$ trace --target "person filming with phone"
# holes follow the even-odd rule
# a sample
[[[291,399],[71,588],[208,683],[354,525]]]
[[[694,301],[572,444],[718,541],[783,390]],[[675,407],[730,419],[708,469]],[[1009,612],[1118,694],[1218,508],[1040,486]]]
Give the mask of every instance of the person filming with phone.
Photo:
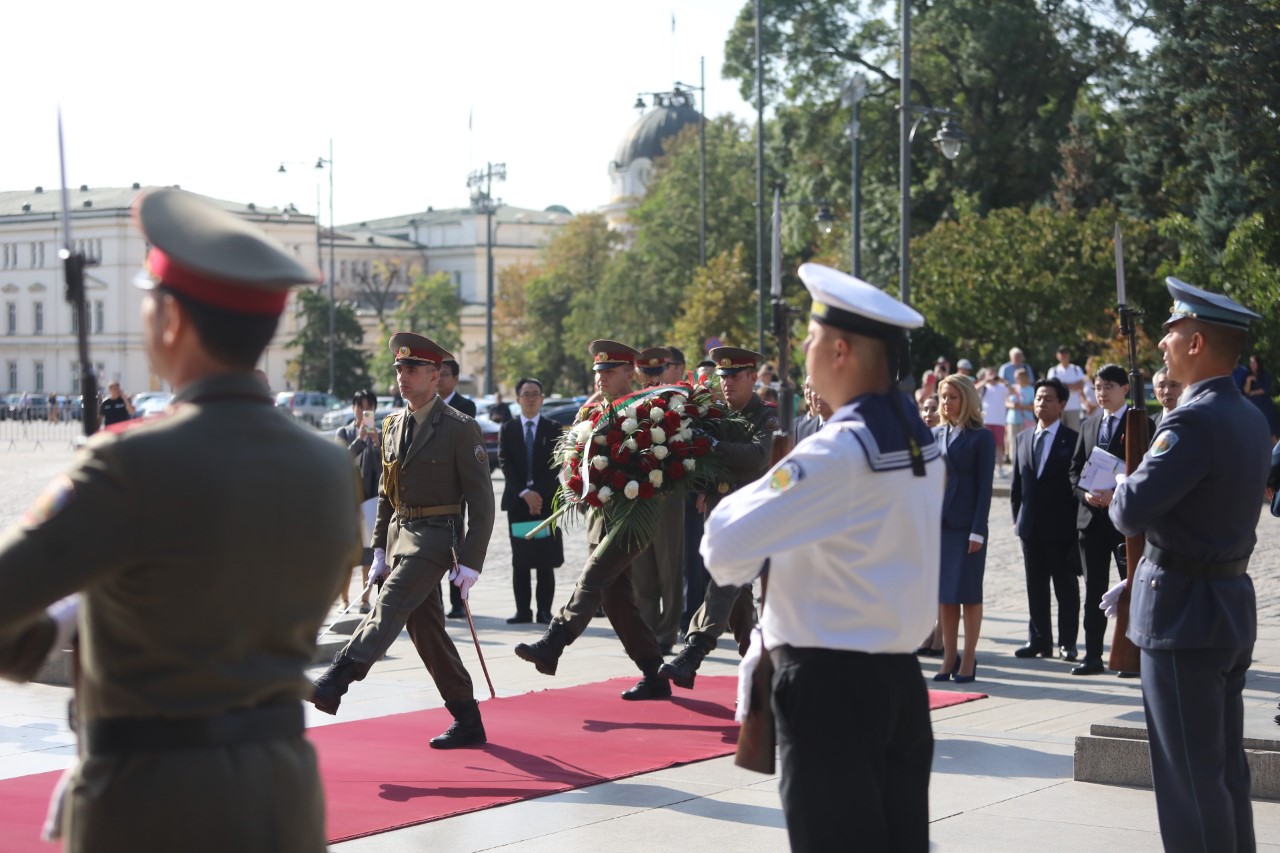
[[[365,528],[363,541],[368,542],[373,528],[377,505],[378,487],[382,469],[379,428],[374,419],[377,405],[377,398],[373,391],[367,389],[355,392],[352,399],[353,424],[337,430],[336,439],[349,449],[354,456],[363,490],[361,507]],[[364,548],[361,565],[361,596],[360,613],[367,613],[371,610],[367,591],[369,568],[373,557],[371,548]],[[349,580],[342,590],[341,598],[344,608],[349,605]]]

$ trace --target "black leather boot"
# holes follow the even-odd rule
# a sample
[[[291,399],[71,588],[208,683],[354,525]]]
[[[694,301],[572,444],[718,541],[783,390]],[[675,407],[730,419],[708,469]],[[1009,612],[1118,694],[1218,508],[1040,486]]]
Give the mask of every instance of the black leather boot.
[[[347,691],[350,684],[357,679],[356,662],[347,657],[339,655],[322,675],[314,682],[312,695],[308,699],[319,711],[336,716],[342,697]]]
[[[521,659],[534,663],[539,672],[548,675],[555,675],[559,659],[565,647],[573,641],[566,623],[553,621],[542,638],[531,644],[518,644],[515,648],[515,652]]]
[[[631,701],[670,698],[672,694],[670,682],[659,676],[659,670],[662,665],[662,658],[658,657],[639,662],[640,668],[644,676],[635,686],[621,694],[622,699]]]
[[[708,652],[702,645],[695,640],[690,640],[680,652],[669,662],[663,664],[656,673],[659,677],[667,679],[682,688],[689,689],[693,688],[697,670]]]
[[[446,701],[446,707],[454,717],[454,723],[442,734],[429,741],[429,747],[437,749],[450,749],[485,744],[487,740],[477,702],[473,700]]]

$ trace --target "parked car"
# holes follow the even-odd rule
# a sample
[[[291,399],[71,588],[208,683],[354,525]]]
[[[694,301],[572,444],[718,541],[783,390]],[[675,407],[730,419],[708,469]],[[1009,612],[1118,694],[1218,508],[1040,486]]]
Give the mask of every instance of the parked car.
[[[314,427],[319,427],[325,414],[333,410],[342,408],[344,404],[331,395],[324,392],[314,391],[287,391],[276,394],[276,407],[288,410],[296,418]]]
[[[161,414],[173,399],[173,394],[166,392],[148,392],[146,398],[139,404],[135,402],[135,418],[141,418]]]
[[[46,420],[48,413],[48,403],[47,396],[39,393],[29,393],[28,398],[28,406],[24,414],[21,410],[22,393],[12,393],[5,398],[4,408],[8,419]]]

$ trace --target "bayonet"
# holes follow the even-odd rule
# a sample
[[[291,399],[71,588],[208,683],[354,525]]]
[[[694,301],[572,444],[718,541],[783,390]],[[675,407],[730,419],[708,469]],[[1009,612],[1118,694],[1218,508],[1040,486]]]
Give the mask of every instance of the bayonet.
[[[66,173],[65,147],[61,112],[60,107],[57,115],[62,202],[63,247],[58,254],[63,263],[67,301],[71,304],[77,320],[77,335],[80,378],[82,421],[86,438],[98,430],[97,378],[89,358],[87,300],[85,290],[85,267],[90,265],[83,252],[76,252],[73,238],[69,189]]]

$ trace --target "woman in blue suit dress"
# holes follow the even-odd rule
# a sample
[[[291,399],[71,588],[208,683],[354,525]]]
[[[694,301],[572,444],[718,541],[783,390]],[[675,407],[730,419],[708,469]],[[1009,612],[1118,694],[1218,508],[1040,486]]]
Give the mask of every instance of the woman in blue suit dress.
[[[934,431],[946,464],[946,481],[942,515],[939,614],[944,650],[942,667],[933,680],[942,681],[954,677],[957,682],[966,683],[974,680],[976,671],[976,645],[980,635],[983,607],[982,583],[985,565],[987,528],[995,463],[995,442],[993,434],[984,426],[980,397],[970,378],[958,374],[946,377],[939,385],[942,422]],[[958,633],[962,614],[964,625],[964,647],[962,656],[958,656]]]

